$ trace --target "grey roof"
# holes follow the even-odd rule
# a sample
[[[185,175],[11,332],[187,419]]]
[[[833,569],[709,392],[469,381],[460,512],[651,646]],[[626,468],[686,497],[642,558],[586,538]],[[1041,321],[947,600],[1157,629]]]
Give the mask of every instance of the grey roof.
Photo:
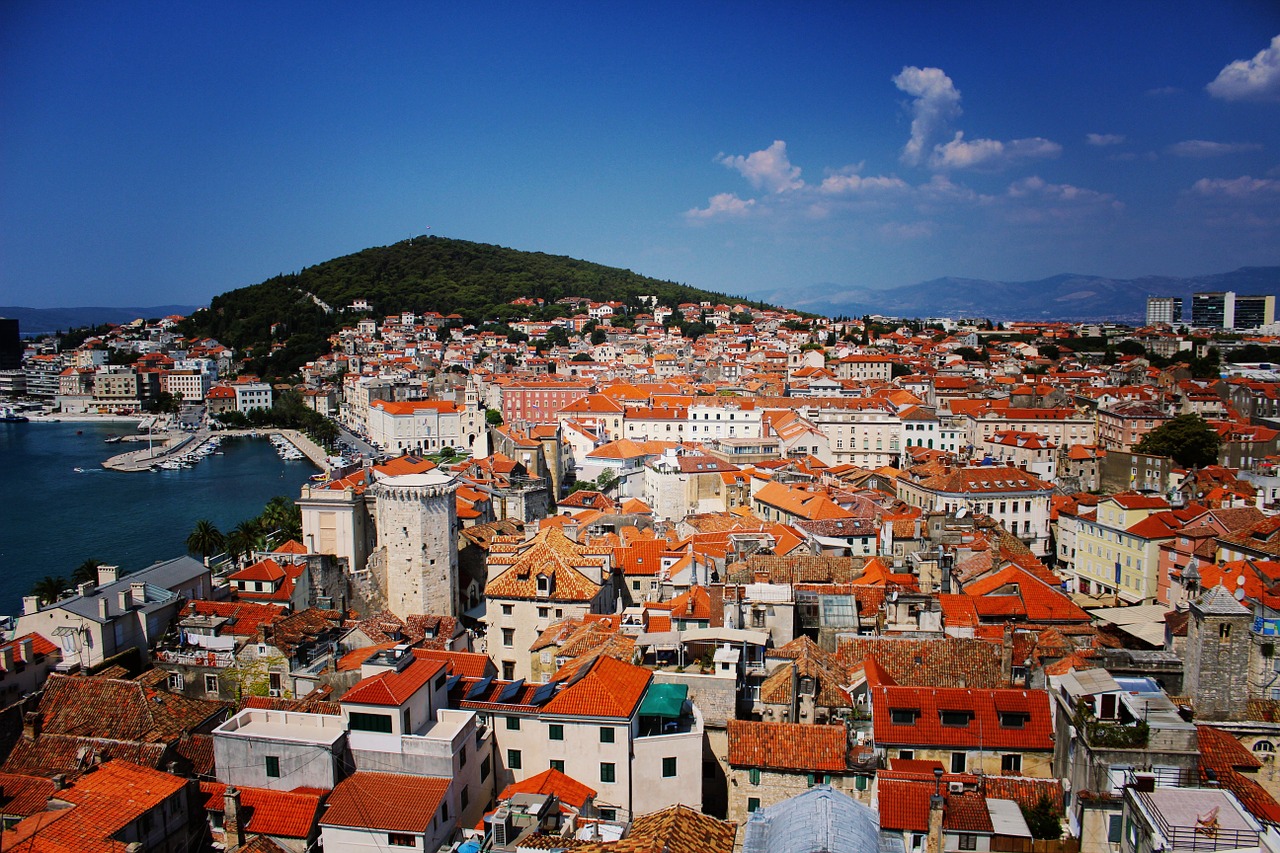
[[[827,785],[818,785],[794,797],[753,813],[746,824],[742,853],[880,853],[903,853],[902,835],[880,831],[877,812]]]
[[[47,606],[41,610],[62,609],[94,622],[105,623],[120,615],[118,604],[118,592],[131,590],[134,583],[145,583],[144,603],[139,608],[144,614],[166,606],[178,597],[170,588],[183,585],[210,570],[200,562],[186,555],[166,561],[158,562],[148,567],[124,576],[116,581],[99,587],[89,596],[76,595]],[[100,615],[98,603],[99,598],[106,598],[109,606],[109,617],[104,620]]]
[[[1236,616],[1249,613],[1248,609],[1235,599],[1231,593],[1221,585],[1217,585],[1203,594],[1200,598],[1192,602],[1191,606],[1198,610],[1203,614],[1210,615]]]

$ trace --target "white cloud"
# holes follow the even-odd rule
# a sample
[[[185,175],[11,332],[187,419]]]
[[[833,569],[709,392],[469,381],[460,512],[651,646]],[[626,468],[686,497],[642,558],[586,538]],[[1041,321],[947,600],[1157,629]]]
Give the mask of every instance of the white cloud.
[[[1041,198],[1064,202],[1096,204],[1118,204],[1112,195],[1067,184],[1051,184],[1036,175],[1011,183],[1007,191],[1009,197],[1017,199]]]
[[[1202,178],[1192,185],[1191,192],[1205,197],[1241,200],[1280,195],[1280,180],[1268,178],[1254,178],[1247,175],[1232,179],[1218,179]]]
[[[1086,136],[1086,143],[1091,146],[1098,147],[1104,147],[1122,144],[1126,141],[1126,136],[1119,134],[1110,134],[1088,133]]]
[[[745,155],[718,155],[716,161],[739,172],[756,188],[762,188],[770,192],[783,192],[800,188],[805,184],[800,178],[801,169],[789,163],[785,141],[775,140],[768,148]]]
[[[819,191],[825,194],[857,194],[881,191],[901,191],[909,189],[909,185],[904,181],[896,177],[884,176],[870,176],[866,177],[856,174],[856,168],[826,177],[819,187]]]
[[[1002,168],[1017,160],[1057,157],[1061,153],[1062,145],[1039,137],[1012,140],[1006,143],[998,140],[986,139],[964,140],[962,132],[957,132],[952,141],[935,147],[930,163],[933,168],[944,169],[982,168],[991,169]]]
[[[721,193],[710,197],[707,208],[694,208],[686,212],[685,217],[694,221],[703,221],[715,218],[735,218],[747,215],[756,203],[756,199],[743,199],[732,193]]]
[[[1176,156],[1190,158],[1206,158],[1251,151],[1261,150],[1262,146],[1256,143],[1225,143],[1203,140],[1187,140],[1169,146],[1168,152]]]
[[[1206,88],[1212,96],[1226,100],[1271,101],[1280,100],[1280,34],[1272,39],[1269,46],[1256,54],[1252,59],[1235,61],[1228,64]]]
[[[920,165],[933,140],[947,129],[948,122],[960,115],[960,94],[949,77],[940,68],[907,66],[891,80],[898,89],[914,98],[911,107],[912,116],[911,135],[901,155],[903,162],[912,165]]]

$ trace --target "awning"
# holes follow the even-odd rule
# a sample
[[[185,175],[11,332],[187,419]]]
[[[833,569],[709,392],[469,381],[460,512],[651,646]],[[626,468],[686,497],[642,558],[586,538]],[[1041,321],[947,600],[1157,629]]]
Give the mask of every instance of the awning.
[[[660,683],[651,685],[642,702],[639,711],[639,716],[651,716],[671,718],[677,718],[681,716],[688,691],[687,685],[666,683]]]

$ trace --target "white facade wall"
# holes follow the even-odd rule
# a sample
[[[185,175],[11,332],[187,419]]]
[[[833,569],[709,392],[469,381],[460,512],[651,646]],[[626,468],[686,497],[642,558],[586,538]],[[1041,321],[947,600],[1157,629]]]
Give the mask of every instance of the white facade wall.
[[[696,403],[688,407],[686,435],[690,441],[706,442],[719,438],[759,438],[763,436],[761,411],[755,408],[743,409],[732,403],[720,402],[715,404]]]

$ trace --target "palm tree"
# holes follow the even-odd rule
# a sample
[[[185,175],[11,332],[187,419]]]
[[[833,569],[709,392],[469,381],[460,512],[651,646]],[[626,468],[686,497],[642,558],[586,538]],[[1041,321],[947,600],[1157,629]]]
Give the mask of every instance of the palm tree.
[[[267,532],[279,530],[285,539],[301,539],[301,511],[294,501],[284,496],[275,496],[268,502],[258,520],[262,528]]]
[[[199,553],[207,566],[210,556],[223,548],[225,544],[225,536],[207,519],[200,519],[196,523],[194,528],[187,538],[186,545],[190,553]]]
[[[228,552],[233,555],[237,560],[241,557],[252,553],[254,550],[265,550],[265,535],[260,524],[257,519],[249,519],[239,523],[226,538],[225,544]]]
[[[92,582],[96,583],[98,579],[98,567],[105,565],[102,561],[92,558],[90,558],[81,563],[73,572],[71,579],[71,585],[76,586],[86,582]]]
[[[48,604],[58,601],[70,585],[66,578],[60,576],[56,577],[46,575],[33,586],[31,594],[35,596],[43,603]]]

